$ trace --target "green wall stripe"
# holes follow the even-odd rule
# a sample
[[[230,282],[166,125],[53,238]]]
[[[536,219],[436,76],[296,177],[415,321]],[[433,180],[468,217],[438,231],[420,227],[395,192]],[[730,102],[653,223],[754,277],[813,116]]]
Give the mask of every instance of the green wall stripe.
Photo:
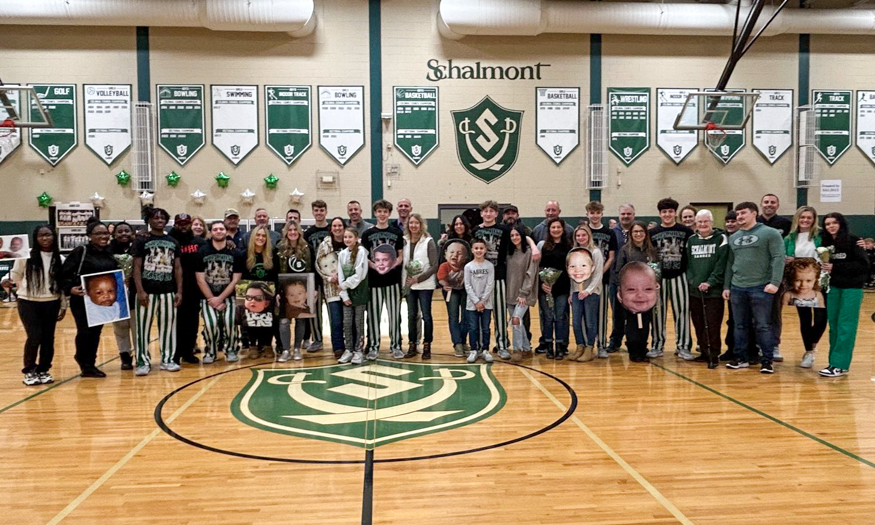
[[[371,155],[371,203],[383,198],[383,180],[382,149],[383,139],[381,114],[382,110],[382,80],[381,33],[381,0],[369,0],[369,53],[370,75],[370,101],[371,141],[370,145]]]
[[[602,86],[602,34],[590,34],[590,104],[600,104],[602,100],[601,96]],[[589,191],[589,197],[591,201],[601,201],[602,195],[602,191],[598,189],[594,189]]]
[[[137,58],[137,73],[138,101],[143,102],[151,102],[151,97],[150,61],[149,50],[149,27],[136,27],[136,34]]]
[[[810,76],[810,34],[799,34],[798,80],[799,105],[802,106],[809,104]],[[796,201],[797,207],[808,205],[808,188],[797,188],[796,197]]]

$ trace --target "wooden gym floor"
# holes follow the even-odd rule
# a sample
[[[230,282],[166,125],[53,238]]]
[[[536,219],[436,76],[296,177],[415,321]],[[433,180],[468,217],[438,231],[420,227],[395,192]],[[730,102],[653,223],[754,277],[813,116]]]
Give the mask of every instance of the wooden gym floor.
[[[269,370],[333,365],[323,352],[283,366],[268,359],[186,367],[179,373],[157,372],[141,379],[120,371],[112,331],[106,328],[99,359],[109,376],[102,380],[77,378],[73,354],[74,327],[69,315],[59,327],[53,386],[26,387],[21,384],[22,329],[14,308],[0,309],[0,522],[14,525],[71,524],[337,524],[372,523],[387,524],[740,524],[872,524],[875,511],[875,326],[869,317],[875,309],[875,295],[866,293],[851,375],[836,379],[818,378],[816,371],[827,364],[826,340],[813,370],[798,368],[801,351],[795,312],[784,312],[784,358],[773,376],[760,375],[757,369],[708,371],[703,364],[682,362],[669,353],[649,365],[631,364],[625,351],[590,363],[555,362],[538,357],[519,366],[497,362],[490,368],[507,395],[502,410],[475,424],[385,444],[368,453],[362,447],[267,432],[242,423],[231,415],[230,404],[252,375],[250,365]],[[450,352],[443,307],[435,302],[435,363],[461,364]],[[156,422],[156,406],[164,399],[159,420],[191,444],[168,435]]]

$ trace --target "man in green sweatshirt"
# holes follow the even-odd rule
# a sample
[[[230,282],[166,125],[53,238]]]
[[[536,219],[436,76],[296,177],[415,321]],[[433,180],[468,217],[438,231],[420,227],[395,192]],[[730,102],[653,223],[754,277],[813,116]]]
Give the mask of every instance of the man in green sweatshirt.
[[[718,365],[721,343],[720,331],[724,312],[724,301],[721,295],[722,291],[729,249],[726,235],[713,231],[713,215],[708,209],[698,211],[695,217],[696,234],[688,240],[686,248],[688,265],[686,273],[689,289],[691,317],[702,354],[694,360],[708,362],[708,369],[715,369]]]
[[[726,365],[731,369],[748,368],[747,354],[748,330],[752,316],[756,329],[757,340],[762,351],[761,373],[773,373],[772,361],[775,344],[771,321],[771,311],[776,292],[782,279],[784,266],[783,243],[780,231],[756,222],[759,207],[751,202],[741,202],[735,208],[739,230],[729,238],[730,253],[726,269],[723,298],[730,301],[735,321],[735,359]]]

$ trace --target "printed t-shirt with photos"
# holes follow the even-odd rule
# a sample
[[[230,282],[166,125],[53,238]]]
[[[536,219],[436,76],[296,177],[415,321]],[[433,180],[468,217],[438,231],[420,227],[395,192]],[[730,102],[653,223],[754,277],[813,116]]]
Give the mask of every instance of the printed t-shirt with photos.
[[[691,229],[679,223],[675,223],[671,228],[659,225],[650,230],[651,238],[660,260],[663,279],[673,279],[685,273],[687,267],[686,246],[688,240],[694,233]]]
[[[197,273],[204,273],[206,282],[214,296],[220,295],[232,281],[234,272],[243,274],[244,266],[243,256],[237,251],[226,247],[217,251],[211,242],[201,247],[199,263],[196,269]]]
[[[322,227],[312,225],[304,233],[304,239],[310,247],[311,261],[315,261],[319,246],[326,237],[330,235],[330,225]],[[320,275],[316,271],[315,276],[317,286],[322,286],[322,280]]]
[[[403,232],[396,227],[392,226],[382,229],[375,226],[367,230],[362,237],[361,242],[362,246],[368,250],[370,260],[374,262],[374,257],[376,248],[382,245],[390,245],[395,249],[396,257],[401,257],[401,252],[404,247]],[[382,288],[401,283],[402,269],[400,265],[384,274],[380,274],[371,267],[368,272],[368,280],[370,288]]]
[[[497,223],[491,226],[478,225],[472,231],[473,238],[485,240],[486,246],[486,250],[485,259],[492,263],[495,267],[495,280],[505,280],[507,267],[506,266],[507,247],[511,243],[510,238],[510,228],[503,224]]]
[[[603,260],[606,262],[609,256],[609,252],[613,252],[616,259],[618,249],[616,237],[614,233],[608,226],[603,223],[601,227],[597,229],[590,227],[592,232],[593,241],[596,246],[601,252],[603,256]],[[603,283],[609,282],[611,271],[606,271],[603,275]]]
[[[177,291],[174,275],[175,260],[181,256],[181,248],[179,242],[169,235],[156,236],[150,233],[148,236],[136,239],[133,251],[134,258],[142,258],[142,266],[141,277],[143,290],[148,294],[159,294],[172,293]]]

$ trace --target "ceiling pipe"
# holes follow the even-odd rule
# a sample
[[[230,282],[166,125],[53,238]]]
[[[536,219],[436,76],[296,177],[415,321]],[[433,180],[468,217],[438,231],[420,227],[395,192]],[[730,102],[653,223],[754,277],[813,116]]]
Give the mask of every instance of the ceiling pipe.
[[[0,24],[23,25],[125,26],[174,27],[201,27],[217,31],[285,32],[294,37],[303,37],[312,33],[316,25],[314,0],[2,0],[0,7]]]

